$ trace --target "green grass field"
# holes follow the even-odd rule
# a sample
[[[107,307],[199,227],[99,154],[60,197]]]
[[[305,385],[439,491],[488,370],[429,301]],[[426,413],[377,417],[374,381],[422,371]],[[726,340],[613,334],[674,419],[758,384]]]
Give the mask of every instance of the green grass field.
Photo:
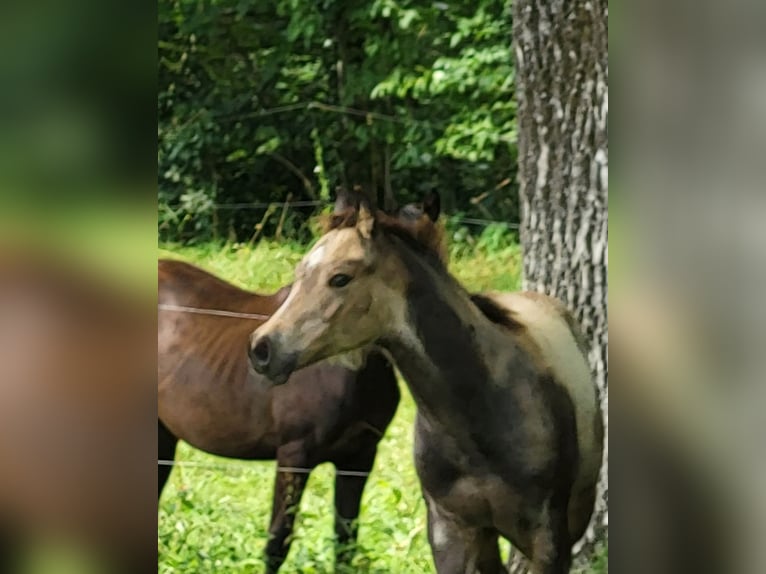
[[[258,573],[264,571],[261,558],[267,538],[275,463],[236,461],[210,456],[181,443],[176,459],[223,466],[219,468],[175,468],[161,500],[158,529],[159,573]],[[363,497],[357,555],[347,572],[406,574],[434,573],[426,532],[425,510],[412,460],[412,424],[415,413],[414,402],[402,384],[403,397],[396,415],[379,447],[378,455]],[[293,269],[305,250],[296,245],[260,243],[254,248],[234,245],[185,248],[166,246],[160,250],[160,257],[179,258],[196,264],[240,286],[256,291],[269,292],[291,281]],[[333,572],[333,474],[331,465],[320,466],[312,475],[302,501],[291,551],[282,572],[308,574]],[[451,270],[470,290],[509,290],[518,288],[520,271],[520,251],[513,245],[490,251],[478,249],[468,256],[453,251]],[[503,544],[503,553],[507,556],[508,546]]]

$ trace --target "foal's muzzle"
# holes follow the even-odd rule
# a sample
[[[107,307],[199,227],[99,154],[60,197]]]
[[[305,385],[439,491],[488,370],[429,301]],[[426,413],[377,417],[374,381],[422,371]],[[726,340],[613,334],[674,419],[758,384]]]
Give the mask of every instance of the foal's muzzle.
[[[294,369],[297,361],[297,354],[280,352],[279,338],[267,335],[258,336],[254,333],[250,339],[248,354],[251,364],[256,372],[267,377],[276,385],[280,385],[286,382]]]

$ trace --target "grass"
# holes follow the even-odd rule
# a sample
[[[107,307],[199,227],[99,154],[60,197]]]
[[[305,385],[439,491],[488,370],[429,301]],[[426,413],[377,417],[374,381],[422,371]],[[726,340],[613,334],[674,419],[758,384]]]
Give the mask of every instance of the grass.
[[[275,462],[232,461],[208,455],[181,443],[176,459],[227,466],[216,469],[184,467],[174,469],[161,500],[158,526],[159,574],[182,573],[259,573],[264,571],[261,558],[266,543]],[[427,574],[435,572],[426,535],[425,510],[412,460],[412,426],[416,406],[402,384],[402,399],[396,415],[380,444],[377,459],[363,496],[357,554],[347,573]],[[160,257],[179,258],[196,264],[242,287],[262,292],[272,291],[291,281],[294,267],[305,251],[305,247],[293,244],[261,242],[253,248],[241,245],[207,245],[199,247],[182,247],[167,245],[160,249]],[[322,465],[312,475],[302,501],[291,550],[282,572],[306,574],[334,573],[333,528],[333,474],[331,465]],[[475,249],[471,255],[452,252],[451,271],[471,290],[509,290],[519,288],[520,254],[518,247],[509,245],[495,250]],[[503,550],[506,557],[509,547],[504,543]]]
[[[220,244],[212,243],[193,247],[165,244],[159,248],[159,257],[182,259],[198,265],[242,287],[262,292],[274,290],[292,281],[294,268],[306,252],[306,246],[290,242],[272,242],[262,241],[252,247],[244,244]],[[514,290],[520,288],[521,252],[517,244],[509,243],[496,248],[479,245],[469,250],[465,245],[454,245],[450,254],[450,271],[471,291],[499,290]]]

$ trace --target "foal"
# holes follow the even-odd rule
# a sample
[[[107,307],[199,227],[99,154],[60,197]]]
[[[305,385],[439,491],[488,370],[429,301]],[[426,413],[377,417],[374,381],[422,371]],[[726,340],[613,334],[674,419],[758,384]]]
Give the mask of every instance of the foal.
[[[280,382],[294,370],[331,356],[374,343],[389,351],[411,390],[418,407],[415,441],[415,463],[428,509],[428,531],[438,573],[503,573],[497,538],[502,535],[531,560],[537,573],[559,574],[569,572],[572,545],[582,536],[592,513],[602,449],[602,425],[594,384],[575,327],[559,302],[539,294],[469,295],[447,271],[440,256],[438,229],[427,217],[398,221],[364,206],[333,216],[329,230],[296,269],[296,283],[282,307],[251,336],[251,359],[255,369]]]
[[[288,286],[271,295],[260,295],[240,289],[200,269],[183,262],[165,260],[159,261],[158,373],[159,459],[173,459],[178,438],[215,455],[248,459],[276,459],[278,467],[312,468],[323,462],[332,462],[339,471],[357,471],[362,475],[337,473],[335,483],[336,529],[339,557],[356,536],[355,523],[367,474],[373,467],[377,446],[398,407],[399,392],[393,368],[380,353],[370,352],[361,371],[323,363],[296,372],[291,379],[293,384],[277,387],[248,368],[248,335],[261,321],[249,318],[180,312],[163,306],[185,306],[267,316],[275,312],[291,290]],[[287,556],[297,506],[309,477],[309,472],[277,470],[267,552],[268,572],[276,572]],[[170,467],[159,466],[159,495],[168,477]]]

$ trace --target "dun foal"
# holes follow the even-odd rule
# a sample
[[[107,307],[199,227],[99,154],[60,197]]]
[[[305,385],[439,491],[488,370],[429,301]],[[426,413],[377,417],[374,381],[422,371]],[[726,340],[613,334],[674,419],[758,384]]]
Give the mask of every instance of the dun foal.
[[[592,513],[603,442],[602,423],[595,390],[576,327],[561,303],[537,293],[470,295],[448,273],[441,259],[438,229],[429,218],[394,219],[363,206],[332,217],[329,230],[298,266],[293,290],[278,311],[251,335],[251,358],[254,368],[279,383],[295,370],[333,355],[376,343],[390,353],[411,390],[418,407],[415,441],[415,463],[428,509],[428,531],[438,573],[499,573],[504,571],[498,548],[498,535],[505,537],[532,561],[533,569],[540,574],[561,574],[569,571],[572,545],[582,536]]]
[[[248,336],[260,321],[249,318],[200,314],[161,309],[158,321],[158,395],[159,459],[173,459],[178,438],[214,455],[248,459],[276,459],[278,467],[311,469],[322,462],[333,462],[338,470],[366,473],[372,469],[377,447],[398,406],[399,392],[392,365],[379,353],[369,353],[360,371],[324,362],[293,374],[290,385],[275,387],[265,378],[248,367]],[[182,261],[159,261],[159,304],[231,311],[237,313],[271,315],[288,296],[289,286],[272,295],[260,295],[240,289]],[[296,508],[310,474],[306,472],[277,471],[267,553],[268,572],[276,572],[288,554]],[[336,528],[339,558],[356,536],[355,524],[367,476],[336,474],[335,489]],[[159,495],[168,477],[170,467],[159,466]]]

